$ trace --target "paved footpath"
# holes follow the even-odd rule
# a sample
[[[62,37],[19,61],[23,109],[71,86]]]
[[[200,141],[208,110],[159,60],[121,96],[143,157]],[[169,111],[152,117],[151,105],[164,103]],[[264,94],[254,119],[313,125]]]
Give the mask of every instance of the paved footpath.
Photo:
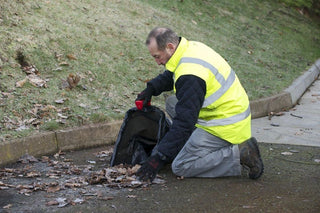
[[[296,106],[290,110],[278,113],[272,116],[268,116],[252,120],[252,134],[256,137],[259,142],[273,143],[286,144],[298,145],[315,146],[320,147],[320,76],[303,95]]]

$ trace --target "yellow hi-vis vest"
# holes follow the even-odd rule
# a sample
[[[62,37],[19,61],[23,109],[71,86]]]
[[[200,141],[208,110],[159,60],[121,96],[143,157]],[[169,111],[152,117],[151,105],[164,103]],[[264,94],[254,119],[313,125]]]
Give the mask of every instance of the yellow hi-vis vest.
[[[204,102],[199,114],[198,120],[196,126],[203,129],[208,132],[233,144],[239,144],[251,137],[251,115],[248,97],[238,78],[227,62],[217,53],[209,47],[202,43],[193,41],[189,41],[182,37],[180,43],[175,52],[166,64],[166,69],[174,73],[174,83],[178,80],[181,75],[194,75],[204,80],[206,84],[206,93]]]

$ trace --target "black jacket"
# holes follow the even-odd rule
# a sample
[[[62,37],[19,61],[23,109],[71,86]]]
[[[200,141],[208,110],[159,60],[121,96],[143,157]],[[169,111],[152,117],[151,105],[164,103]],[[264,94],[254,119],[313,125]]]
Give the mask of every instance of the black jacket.
[[[184,75],[179,77],[175,84],[176,92],[176,96],[178,100],[175,108],[176,112],[176,116],[173,118],[173,122],[171,128],[159,143],[157,147],[157,151],[166,156],[169,160],[173,160],[182,148],[190,136],[194,129],[198,118],[199,112],[202,106],[206,92],[206,84],[204,80],[196,76],[192,75]],[[154,93],[155,96],[160,95],[164,91],[169,91],[173,89],[174,83],[173,77],[173,73],[167,70],[155,78],[148,82],[148,86],[152,86],[155,92]]]

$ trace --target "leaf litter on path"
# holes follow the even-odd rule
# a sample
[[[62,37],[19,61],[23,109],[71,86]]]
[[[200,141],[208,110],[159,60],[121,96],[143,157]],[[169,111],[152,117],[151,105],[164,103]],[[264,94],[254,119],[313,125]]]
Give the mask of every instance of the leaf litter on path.
[[[72,159],[66,158],[64,152],[60,151],[51,157],[43,156],[39,159],[27,154],[22,156],[18,161],[14,168],[0,168],[0,190],[17,190],[20,195],[30,196],[34,193],[41,191],[50,194],[47,198],[45,205],[50,206],[55,206],[61,208],[70,205],[76,205],[84,203],[88,199],[94,197],[101,200],[112,200],[113,196],[106,194],[106,188],[113,189],[122,189],[126,188],[130,191],[143,187],[149,187],[149,183],[139,181],[135,174],[141,165],[130,166],[121,164],[113,167],[105,167],[97,170],[97,165],[93,165],[88,162],[84,165],[76,165]],[[113,148],[93,153],[93,155],[106,161],[105,157],[111,157]],[[158,175],[152,184],[163,184],[166,182]],[[104,190],[98,192],[93,188],[97,187],[101,188],[101,186],[106,187]],[[73,197],[77,194],[80,194],[80,197]]]

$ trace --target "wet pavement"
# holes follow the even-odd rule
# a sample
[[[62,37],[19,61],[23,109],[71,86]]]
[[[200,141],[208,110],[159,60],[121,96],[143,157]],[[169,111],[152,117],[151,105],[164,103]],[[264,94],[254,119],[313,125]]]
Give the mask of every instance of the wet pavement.
[[[265,174],[258,180],[250,180],[244,170],[241,177],[218,178],[214,179],[204,178],[188,178],[181,180],[172,174],[169,165],[159,172],[160,180],[157,184],[133,186],[127,186],[121,183],[111,186],[105,183],[97,184],[84,184],[83,180],[88,176],[88,171],[98,171],[108,167],[110,156],[99,157],[96,153],[108,150],[113,147],[101,147],[87,150],[65,153],[49,159],[55,162],[61,162],[55,165],[65,165],[57,167],[55,174],[60,170],[60,175],[54,176],[53,171],[53,166],[46,161],[19,163],[4,168],[20,169],[24,172],[25,176],[5,178],[2,172],[0,182],[13,186],[0,190],[0,212],[141,212],[320,212],[320,148],[315,147],[261,143],[260,147],[265,166]],[[45,185],[52,188],[32,190],[27,190],[37,185],[41,186]],[[71,173],[65,171],[79,171]],[[32,176],[38,172],[41,174]]]

